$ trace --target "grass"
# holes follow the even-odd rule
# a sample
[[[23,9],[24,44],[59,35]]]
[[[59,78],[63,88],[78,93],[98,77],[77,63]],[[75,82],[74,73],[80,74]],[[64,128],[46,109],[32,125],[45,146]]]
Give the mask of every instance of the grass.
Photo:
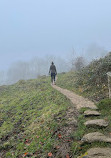
[[[70,103],[66,98],[66,97],[61,94],[53,89],[50,85],[50,82],[48,78],[44,79],[40,78],[41,79],[25,81],[22,80],[15,84],[10,86],[4,86],[0,87],[0,152],[2,155],[2,157],[8,158],[13,157],[11,158],[22,157],[26,157],[28,156],[32,158],[37,157],[46,158],[48,153],[52,151],[53,151],[53,147],[58,143],[56,138],[53,134],[58,128],[64,125],[64,120],[63,118],[59,124],[56,118],[59,117],[64,118],[65,113],[67,109],[70,105]]]
[[[97,104],[98,109],[99,107],[99,111],[101,114],[101,116],[90,118],[92,117],[88,117],[91,119],[97,119],[101,118],[107,120],[109,123],[108,127],[104,128],[92,127],[89,128],[85,127],[84,122],[89,118],[85,117],[83,114],[84,111],[88,109],[86,108],[82,108],[80,112],[80,114],[78,120],[78,130],[74,133],[73,138],[74,136],[74,142],[71,147],[73,154],[74,158],[75,158],[81,155],[81,158],[82,158],[85,153],[87,153],[87,150],[94,147],[111,147],[111,144],[109,143],[101,142],[87,143],[81,145],[81,142],[80,141],[84,134],[90,133],[93,132],[100,132],[107,136],[111,137],[111,99],[105,99],[101,101]]]
[[[57,84],[61,87],[72,91],[82,96],[94,101],[98,108],[98,110],[101,114],[101,116],[93,117],[84,117],[83,112],[89,108],[82,108],[80,111],[78,121],[78,130],[74,133],[73,138],[74,136],[74,142],[71,147],[73,153],[73,157],[75,158],[81,155],[82,158],[89,148],[96,147],[111,147],[111,145],[108,143],[100,142],[96,142],[89,144],[88,143],[81,145],[80,141],[84,134],[90,133],[93,132],[100,132],[110,137],[111,135],[111,99],[108,99],[108,87],[106,86],[102,86],[105,84],[101,83],[101,84],[99,87],[95,85],[94,87],[93,83],[91,83],[88,81],[90,83],[86,84],[88,79],[87,77],[87,79],[82,76],[80,76],[79,72],[70,72],[63,74],[59,74]],[[92,127],[89,128],[85,127],[84,122],[90,119],[100,119],[105,119],[109,123],[108,127],[104,128]],[[84,80],[82,81],[81,82],[81,77]],[[104,98],[106,99],[101,99]]]
[[[105,83],[101,81],[100,83],[97,83],[93,81],[92,80],[93,77],[92,74],[88,73],[87,69],[83,69],[83,72],[82,70],[78,72],[74,71],[71,71],[67,73],[63,74],[59,74],[58,77],[57,83],[60,87],[65,88],[74,92],[85,97],[90,99],[91,100],[95,102],[97,102],[108,97],[108,86],[107,79],[106,77],[106,81]]]
[[[48,157],[48,153],[54,151],[54,147],[59,144],[58,140],[54,134],[58,129],[64,127],[66,124],[65,115],[67,110],[70,105],[69,100],[64,96],[55,90],[50,86],[50,80],[47,78],[38,78],[40,79],[26,81],[22,80],[15,84],[10,86],[1,86],[0,89],[0,151],[1,157],[6,158],[17,158],[27,157],[36,158],[44,158]],[[83,113],[87,108],[81,109],[80,114],[78,118],[78,129],[71,135],[74,140],[73,144],[71,146],[72,153],[74,158],[76,158],[81,155],[81,157],[87,154],[86,152],[89,148],[94,147],[111,147],[110,143],[103,143],[97,142],[89,144],[85,144],[81,145],[80,141],[84,134],[97,131],[109,136],[111,135],[111,99],[106,99],[108,96],[108,89],[107,85],[106,72],[110,69],[110,65],[109,56],[111,60],[111,54],[105,58],[90,64],[89,66],[79,72],[70,72],[58,75],[58,79],[57,84],[61,87],[68,89],[92,100],[96,103],[102,116],[96,117],[90,117],[90,119],[103,118],[109,122],[109,126],[105,128],[85,128],[84,122],[89,119],[84,117]],[[57,118],[61,118],[60,122],[57,121]]]
[[[75,142],[72,144],[72,149],[74,157],[75,158],[79,155],[82,157],[87,150],[92,147],[104,147],[108,146],[111,147],[111,145],[108,143],[103,143],[97,142],[89,144],[83,144],[81,147],[80,140],[83,136],[85,134],[92,132],[97,132],[95,131],[101,132],[108,136],[111,136],[111,99],[108,99],[108,88],[107,77],[106,73],[111,70],[111,54],[110,52],[107,56],[98,60],[96,60],[92,62],[86,67],[82,69],[79,71],[71,71],[67,73],[61,74],[58,75],[58,77],[57,84],[61,87],[72,91],[84,97],[88,98],[96,103],[98,107],[101,114],[101,116],[95,117],[84,118],[83,113],[86,109],[87,108],[81,109],[80,114],[78,120],[78,129],[74,135]],[[89,119],[95,119],[99,118],[102,118],[108,121],[109,123],[108,127],[104,128],[100,128],[96,127],[86,128],[83,123]]]

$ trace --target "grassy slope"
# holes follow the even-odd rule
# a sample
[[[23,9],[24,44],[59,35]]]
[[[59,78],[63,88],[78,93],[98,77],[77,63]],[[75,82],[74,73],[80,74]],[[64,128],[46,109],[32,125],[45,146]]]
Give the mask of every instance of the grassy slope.
[[[81,111],[80,115],[78,119],[78,131],[74,135],[75,141],[71,148],[75,149],[76,147],[76,150],[72,150],[76,153],[74,154],[77,155],[82,154],[88,150],[86,149],[97,146],[103,147],[101,146],[110,146],[111,148],[111,145],[106,143],[98,143],[98,142],[90,144],[84,144],[82,147],[79,143],[80,140],[85,133],[93,132],[98,131],[103,133],[106,135],[111,136],[111,99],[108,99],[108,95],[107,78],[106,73],[109,71],[111,71],[111,54],[109,54],[109,55],[102,59],[93,62],[85,68],[78,72],[70,72],[63,74],[59,74],[57,84],[61,87],[65,88],[77,93],[78,94],[88,98],[91,100],[93,100],[97,105],[101,114],[101,116],[100,117],[96,117],[90,118],[89,119],[93,119],[102,118],[108,121],[109,122],[109,126],[107,128],[103,128],[101,129],[97,127],[93,128],[87,128],[84,126],[84,122],[89,118],[85,118],[83,115],[83,111],[87,109],[81,109]]]
[[[57,83],[59,86],[67,89],[77,93],[78,94],[90,99],[91,100],[95,102],[101,101],[100,100],[108,97],[108,88],[107,77],[105,77],[105,82],[96,83],[96,82],[91,81],[91,76],[92,78],[91,74],[88,74],[84,71],[86,71],[85,69],[81,72],[82,71],[78,72],[74,72],[72,71],[65,74],[59,74]],[[98,78],[97,76],[96,79]]]
[[[10,157],[14,158],[19,157],[25,157],[26,155],[32,158],[37,157],[46,158],[48,153],[52,151],[54,146],[58,143],[56,138],[53,135],[54,131],[61,126],[64,121],[64,116],[67,109],[70,104],[70,102],[61,94],[53,89],[50,85],[49,79],[42,79],[42,78],[37,80],[21,81],[13,85],[9,86],[4,86],[0,87],[0,151],[1,157],[10,158]],[[57,122],[56,117],[62,117],[63,119],[60,124]]]
[[[109,71],[111,71],[111,53],[110,53],[104,58],[102,58],[98,60],[96,60],[89,64],[88,66],[77,72],[68,72],[70,73],[63,74],[59,76],[58,85],[59,85],[70,90],[77,92],[77,93],[87,97],[94,101],[98,101],[107,97],[108,97],[108,91],[107,74],[105,74]]]
[[[59,140],[55,138],[53,134],[59,127],[64,125],[64,116],[67,109],[70,103],[65,97],[58,92],[52,89],[49,83],[50,83],[48,79],[40,79],[38,80],[20,81],[16,84],[11,86],[4,86],[0,87],[0,155],[2,152],[3,156],[2,157],[10,158],[23,157],[26,155],[32,158],[37,157],[46,158],[48,152],[53,151],[53,147],[57,145]],[[86,97],[90,98],[91,100],[98,101],[108,96],[107,84],[106,73],[110,68],[110,64],[106,62],[102,62],[108,59],[101,59],[98,63],[93,63],[86,68],[79,72],[71,72],[64,74],[59,74],[57,84],[62,87],[66,88]],[[106,99],[98,104],[99,109],[102,114],[101,117],[106,119],[109,121],[109,125],[106,129],[90,128],[87,129],[83,124],[86,119],[82,113],[85,110],[83,109],[78,119],[79,123],[78,124],[78,131],[72,136],[75,140],[72,146],[72,151],[75,156],[74,158],[79,155],[84,153],[86,150],[92,146],[109,146],[109,144],[99,143],[94,143],[89,145],[85,144],[81,147],[80,143],[79,145],[80,140],[84,133],[95,131],[100,131],[108,135],[111,130],[111,100]],[[63,119],[59,124],[57,121],[56,117],[62,117]],[[97,73],[101,71],[103,73]]]

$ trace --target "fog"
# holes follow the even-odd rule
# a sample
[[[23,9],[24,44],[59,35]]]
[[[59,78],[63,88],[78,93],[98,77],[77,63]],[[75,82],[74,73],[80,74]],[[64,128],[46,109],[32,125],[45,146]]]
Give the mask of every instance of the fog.
[[[37,56],[28,61],[20,60],[15,62],[11,64],[7,70],[1,71],[0,72],[0,85],[4,85],[11,84],[18,82],[20,80],[25,80],[38,78],[40,76],[48,76],[49,68],[52,61],[55,63],[57,70],[58,73],[67,72],[71,70],[78,70],[82,67],[84,67],[88,64],[93,60],[95,59],[99,59],[100,57],[104,57],[108,52],[102,47],[97,46],[96,44],[91,44],[86,51],[85,56],[84,54],[78,55],[74,49],[75,48],[73,48],[71,53],[67,54],[68,55],[64,58],[59,56],[53,56],[49,55],[41,57],[37,57]]]
[[[5,84],[11,84],[16,82],[20,79],[25,79],[36,78],[41,75],[48,75],[48,72],[50,64],[53,60],[57,68],[57,72],[66,72],[72,69],[72,64],[78,58],[83,56],[85,63],[89,63],[91,60],[103,57],[111,50],[111,10],[110,8],[111,4],[111,0],[83,0],[85,1],[79,0],[39,0],[21,0],[17,1],[13,0],[4,0],[0,2],[0,85]]]
[[[0,85],[7,84],[12,84],[18,82],[20,80],[36,79],[37,78],[40,76],[47,76],[49,75],[49,71],[50,65],[52,61],[55,63],[57,71],[57,73],[66,72],[70,71],[71,69],[71,64],[67,63],[67,61],[66,60],[59,57],[51,56],[46,56],[42,57],[36,57],[31,60],[26,62],[27,61],[18,61],[10,65],[10,66],[8,70],[2,71],[0,73]]]

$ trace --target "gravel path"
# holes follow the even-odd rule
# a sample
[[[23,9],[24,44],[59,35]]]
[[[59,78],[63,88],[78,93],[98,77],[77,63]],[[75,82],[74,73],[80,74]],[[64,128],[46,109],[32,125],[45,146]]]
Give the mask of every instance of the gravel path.
[[[97,109],[96,105],[91,101],[83,97],[78,95],[73,92],[70,91],[66,89],[61,88],[55,85],[52,85],[53,88],[59,91],[63,94],[69,99],[70,99],[73,104],[75,105],[78,110],[79,110],[84,107],[87,107],[91,109]]]
[[[52,87],[59,91],[63,94],[69,99],[70,99],[73,104],[78,112],[81,108],[86,107],[87,107],[91,109],[97,109],[96,105],[91,101],[90,101],[87,99],[72,92],[66,89],[61,88],[55,85],[52,85]],[[83,157],[87,158],[85,157],[90,158],[111,158],[111,148],[93,148],[89,149],[86,153],[87,153],[86,156]],[[92,132],[94,133],[89,133],[83,136],[83,138],[81,140],[82,143],[86,143],[87,141],[87,143],[98,142],[110,142],[111,144],[111,138],[108,137],[101,133],[97,132]],[[90,120],[89,124],[95,126],[94,122],[96,122],[96,126],[98,124],[100,127],[101,123],[100,121],[102,121],[102,123],[106,123],[104,127],[108,126],[108,123],[104,120],[98,119],[100,120],[95,119],[97,120],[92,119],[94,120]],[[93,110],[94,111],[87,110],[83,113],[86,113],[87,115],[87,113],[95,115],[95,114],[99,114],[98,112]],[[81,158],[84,156],[80,156],[77,158]],[[84,123],[86,124],[89,122]],[[66,157],[61,157],[64,158]]]

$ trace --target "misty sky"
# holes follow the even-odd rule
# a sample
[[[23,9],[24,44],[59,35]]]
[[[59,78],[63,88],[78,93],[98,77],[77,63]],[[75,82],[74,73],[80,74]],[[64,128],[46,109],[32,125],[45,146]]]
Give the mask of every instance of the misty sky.
[[[66,54],[71,53],[73,47],[79,55],[80,54],[85,53],[86,48],[92,43],[96,43],[104,48],[109,51],[111,50],[111,0],[1,0],[0,3],[0,70],[8,68],[11,63],[18,60],[29,60],[36,56],[43,56],[48,54],[64,56]]]

